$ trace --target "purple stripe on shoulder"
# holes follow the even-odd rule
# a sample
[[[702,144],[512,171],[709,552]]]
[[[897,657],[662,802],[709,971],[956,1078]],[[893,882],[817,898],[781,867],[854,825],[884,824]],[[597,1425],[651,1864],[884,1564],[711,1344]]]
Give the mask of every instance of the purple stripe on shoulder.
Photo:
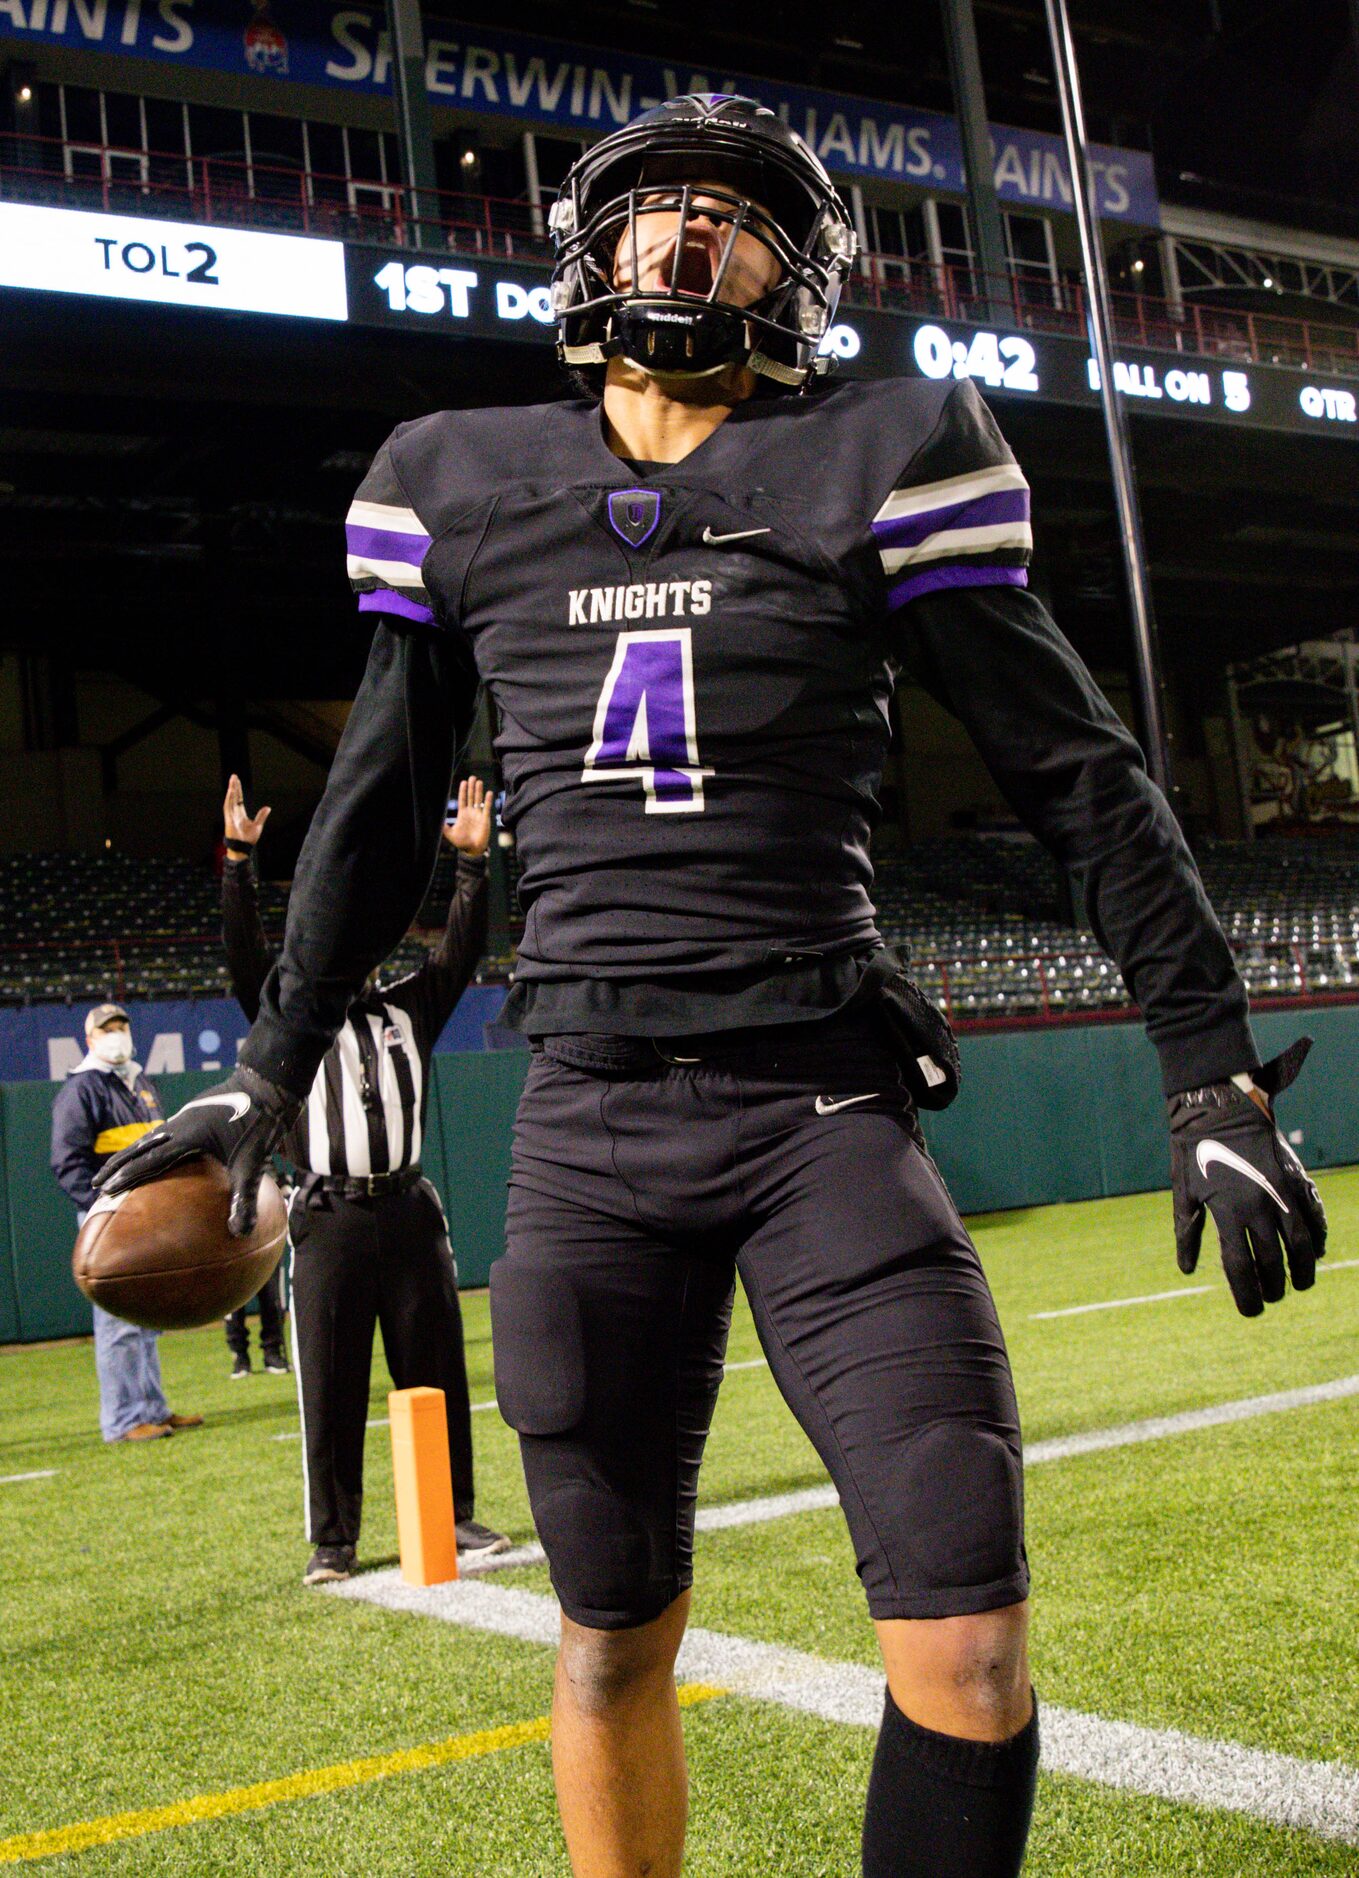
[[[358,604],[359,612],[381,612],[395,615],[424,624],[435,624],[434,615],[429,608],[396,591],[388,589],[375,589],[360,594]]]
[[[346,523],[346,539],[348,552],[373,558],[410,563],[418,567],[429,548],[432,537],[424,533],[411,533],[378,529],[354,523]]]
[[[1028,586],[1027,568],[999,564],[988,566],[965,566],[955,564],[928,568],[917,573],[893,587],[888,594],[888,610],[895,610],[909,601],[929,592],[961,587],[995,585]]]
[[[1027,521],[1030,516],[1030,494],[1026,488],[1000,491],[967,501],[873,523],[872,530],[879,547],[914,546],[939,530]]]

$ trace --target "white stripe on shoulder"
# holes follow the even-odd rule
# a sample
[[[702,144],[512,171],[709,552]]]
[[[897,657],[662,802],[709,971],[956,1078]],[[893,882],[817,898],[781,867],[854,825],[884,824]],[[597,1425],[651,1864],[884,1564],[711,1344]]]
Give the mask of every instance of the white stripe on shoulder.
[[[937,531],[914,546],[880,550],[884,572],[892,574],[904,567],[950,558],[964,558],[969,555],[1009,550],[1032,552],[1032,532],[1029,524],[1020,522]]]
[[[358,526],[406,534],[428,535],[428,531],[413,509],[359,500],[354,500],[346,516],[346,522]]]
[[[370,556],[350,554],[347,558],[347,570],[350,581],[355,582],[372,577],[385,587],[424,590],[420,567],[411,563],[378,559]]]
[[[873,519],[877,521],[886,521],[957,504],[1002,491],[1028,488],[1027,480],[1017,463],[1003,463],[981,471],[974,471],[928,484],[893,491]]]

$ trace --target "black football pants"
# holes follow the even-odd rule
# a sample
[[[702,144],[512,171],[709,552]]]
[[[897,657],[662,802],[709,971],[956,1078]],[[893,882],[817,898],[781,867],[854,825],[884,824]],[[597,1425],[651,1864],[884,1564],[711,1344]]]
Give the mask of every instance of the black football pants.
[[[428,1181],[399,1192],[361,1200],[300,1188],[291,1205],[293,1343],[303,1428],[305,1497],[309,1539],[313,1545],[357,1545],[361,1524],[364,1449],[375,1325],[380,1324],[388,1368],[398,1388],[433,1386],[445,1391],[454,1502],[459,1519],[471,1516],[474,1506],[473,1455],[463,1332],[454,1266],[440,1203]]]
[[[282,1354],[282,1311],[278,1271],[272,1274],[257,1296],[259,1315],[259,1339],[263,1355]],[[229,1348],[235,1356],[249,1358],[249,1337],[246,1305],[231,1313],[225,1318],[226,1340]]]
[[[981,1264],[923,1141],[895,1059],[867,1022],[786,1026],[757,1040],[697,1040],[621,1072],[593,1071],[563,1062],[551,1043],[531,1064],[515,1128],[506,1251],[490,1276],[497,1392],[504,1417],[519,1433],[531,1506],[561,1605],[577,1623],[606,1630],[651,1621],[690,1584],[699,1467],[722,1373],[734,1278],[739,1271],[774,1379],[838,1487],[873,1617],[937,1618],[1001,1608],[1026,1596],[1019,1421],[1005,1347]]]

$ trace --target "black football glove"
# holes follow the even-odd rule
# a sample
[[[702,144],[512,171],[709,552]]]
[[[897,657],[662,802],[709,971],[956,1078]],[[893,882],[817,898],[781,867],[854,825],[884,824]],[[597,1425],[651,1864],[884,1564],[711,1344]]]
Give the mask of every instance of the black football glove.
[[[1252,1095],[1225,1080],[1169,1098],[1172,1188],[1178,1264],[1182,1273],[1191,1274],[1197,1266],[1206,1210],[1211,1212],[1219,1234],[1223,1265],[1237,1308],[1243,1315],[1254,1316],[1286,1294],[1284,1252],[1295,1290],[1313,1286],[1316,1261],[1326,1253],[1326,1217],[1317,1189],[1273,1119],[1272,1098],[1295,1079],[1313,1043],[1305,1036],[1251,1077],[1270,1103],[1268,1113]]]
[[[183,1106],[176,1114],[111,1159],[96,1176],[94,1186],[104,1194],[115,1194],[153,1179],[192,1157],[213,1156],[226,1167],[231,1177],[230,1232],[236,1236],[248,1236],[256,1223],[258,1190],[270,1158],[301,1109],[301,1100],[246,1067],[238,1067],[226,1080]]]

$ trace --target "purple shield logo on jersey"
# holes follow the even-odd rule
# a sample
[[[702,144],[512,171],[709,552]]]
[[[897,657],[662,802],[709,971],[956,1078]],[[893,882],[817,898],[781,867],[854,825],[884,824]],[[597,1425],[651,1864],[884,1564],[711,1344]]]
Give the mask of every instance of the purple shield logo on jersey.
[[[642,489],[629,489],[611,493],[608,498],[608,516],[612,528],[630,547],[639,548],[650,538],[658,525],[661,499],[659,492]]]

